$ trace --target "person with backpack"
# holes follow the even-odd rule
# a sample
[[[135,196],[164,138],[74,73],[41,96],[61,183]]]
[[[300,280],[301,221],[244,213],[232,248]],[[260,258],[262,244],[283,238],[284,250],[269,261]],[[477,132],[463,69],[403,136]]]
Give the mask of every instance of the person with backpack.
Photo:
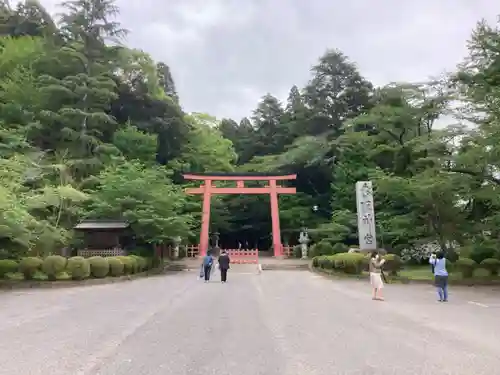
[[[203,264],[202,262],[204,277],[205,283],[208,283],[210,279],[213,262],[213,258],[212,257],[211,252],[207,252],[207,253],[203,258]]]
[[[221,276],[221,282],[226,284],[227,280],[227,273],[230,267],[230,258],[226,250],[222,250],[222,251],[218,259],[219,268]]]
[[[438,297],[438,302],[448,302],[448,292],[447,288],[448,284],[448,273],[446,267],[446,259],[442,251],[436,254],[432,254],[428,262],[433,266],[434,272],[434,283],[437,291]]]

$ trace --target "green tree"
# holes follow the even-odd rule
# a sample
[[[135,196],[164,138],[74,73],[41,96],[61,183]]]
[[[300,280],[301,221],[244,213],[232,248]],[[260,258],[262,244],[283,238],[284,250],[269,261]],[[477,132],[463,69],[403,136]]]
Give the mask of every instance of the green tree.
[[[155,136],[141,131],[136,126],[127,126],[114,133],[113,143],[120,151],[124,155],[127,160],[138,160],[147,165],[154,165],[156,162],[156,154],[157,142]]]
[[[175,236],[187,237],[190,233],[191,217],[180,213],[185,202],[184,193],[170,181],[165,170],[161,167],[146,166],[137,161],[128,161],[114,165],[110,165],[99,174],[100,185],[97,190],[92,196],[92,200],[88,210],[87,217],[96,218],[121,219],[130,222],[137,236],[147,243],[162,243]]]

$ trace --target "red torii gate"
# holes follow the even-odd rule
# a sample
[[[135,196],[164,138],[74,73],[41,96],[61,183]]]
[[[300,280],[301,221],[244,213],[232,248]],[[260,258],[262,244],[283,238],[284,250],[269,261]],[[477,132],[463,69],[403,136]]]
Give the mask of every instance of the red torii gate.
[[[188,180],[193,180],[204,181],[204,184],[199,187],[186,189],[186,194],[203,194],[202,223],[200,235],[200,255],[205,255],[208,249],[209,241],[209,229],[211,206],[211,198],[212,194],[270,194],[270,199],[272,226],[274,256],[282,256],[282,250],[279,215],[278,194],[296,194],[296,188],[278,186],[277,181],[292,180],[296,180],[296,175],[243,174],[231,173],[214,173],[212,174],[184,174],[183,177]],[[220,188],[213,185],[213,181],[236,181],[236,187],[230,187]],[[245,181],[268,181],[268,185],[264,187],[245,187]]]

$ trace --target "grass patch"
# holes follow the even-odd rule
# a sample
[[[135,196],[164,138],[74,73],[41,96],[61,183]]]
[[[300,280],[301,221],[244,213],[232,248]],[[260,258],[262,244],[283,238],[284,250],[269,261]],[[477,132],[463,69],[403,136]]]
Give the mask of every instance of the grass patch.
[[[400,277],[407,278],[411,280],[422,281],[428,280],[431,281],[434,279],[434,275],[432,274],[430,266],[416,266],[414,267],[406,267],[399,272]],[[486,269],[478,268],[474,272],[474,274],[471,280],[478,279],[485,280],[500,279],[499,277],[491,277]],[[451,281],[464,280],[461,273],[457,271],[449,272],[449,280]]]
[[[429,266],[415,266],[413,267],[406,267],[400,271],[398,276],[390,276],[385,273],[389,283],[405,283],[416,282],[433,283],[434,277]],[[465,285],[483,285],[500,284],[500,276],[493,277],[488,274],[488,271],[481,268],[476,269],[472,278],[464,279],[459,271],[449,273],[449,279],[451,283]],[[351,275],[341,272],[329,269],[313,268],[314,271],[329,275],[335,277],[362,279],[366,279],[370,276],[368,272],[364,272],[359,275]]]

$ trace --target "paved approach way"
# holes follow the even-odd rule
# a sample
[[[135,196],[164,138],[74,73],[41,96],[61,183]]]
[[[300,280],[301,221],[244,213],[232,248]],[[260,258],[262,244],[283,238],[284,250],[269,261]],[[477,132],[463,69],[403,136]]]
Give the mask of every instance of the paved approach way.
[[[386,291],[387,302],[371,301],[367,282],[347,280],[332,281],[305,271],[268,271],[260,275],[232,273],[228,284],[198,282],[194,271],[109,285],[52,290],[40,290],[0,293],[0,375],[74,375],[78,374],[123,375],[180,375],[184,374],[203,375],[253,375],[416,374],[491,375],[500,370],[500,291],[461,289],[451,290],[451,303],[438,304],[430,287],[421,285],[389,285]]]

